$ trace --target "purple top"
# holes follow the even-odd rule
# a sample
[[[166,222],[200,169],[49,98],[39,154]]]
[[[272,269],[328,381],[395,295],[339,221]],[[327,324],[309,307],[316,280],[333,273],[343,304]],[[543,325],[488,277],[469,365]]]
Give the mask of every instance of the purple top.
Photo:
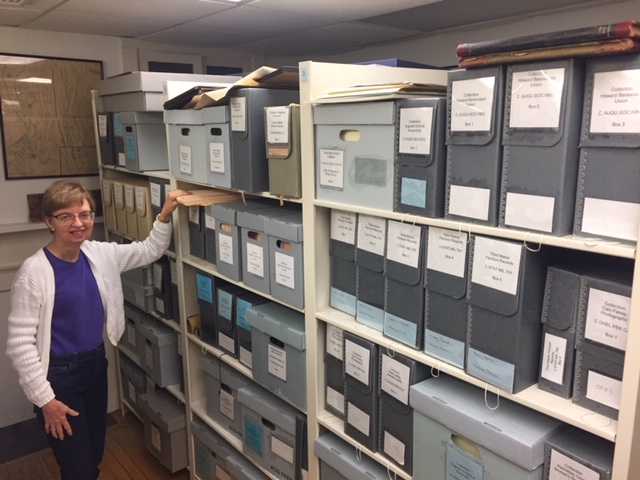
[[[51,339],[51,354],[61,355],[92,350],[99,346],[103,340],[104,309],[96,280],[85,255],[81,250],[77,262],[69,262],[58,258],[46,248],[43,249],[53,269],[55,280],[55,295],[53,311]]]

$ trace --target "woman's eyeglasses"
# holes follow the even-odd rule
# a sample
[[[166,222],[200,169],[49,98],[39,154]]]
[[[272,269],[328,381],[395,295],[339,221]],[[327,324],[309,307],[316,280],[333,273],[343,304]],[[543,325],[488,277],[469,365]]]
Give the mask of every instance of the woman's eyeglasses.
[[[70,225],[74,223],[76,216],[83,223],[90,223],[94,220],[95,216],[95,211],[84,211],[77,214],[63,213],[56,215],[51,215],[51,217],[55,218],[60,224],[65,225]]]

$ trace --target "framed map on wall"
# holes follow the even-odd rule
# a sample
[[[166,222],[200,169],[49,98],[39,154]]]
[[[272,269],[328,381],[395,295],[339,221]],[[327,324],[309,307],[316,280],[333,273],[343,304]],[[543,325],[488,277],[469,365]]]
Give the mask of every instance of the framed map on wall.
[[[98,169],[90,90],[97,90],[102,76],[102,62],[94,61],[31,57],[0,54],[0,120],[6,180],[17,179],[89,175],[97,175]]]

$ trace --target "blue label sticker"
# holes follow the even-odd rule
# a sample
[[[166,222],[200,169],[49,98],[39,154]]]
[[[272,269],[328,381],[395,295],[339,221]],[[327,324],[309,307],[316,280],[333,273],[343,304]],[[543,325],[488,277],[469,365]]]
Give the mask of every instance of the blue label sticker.
[[[124,138],[126,158],[128,159],[135,160],[137,157],[136,139],[134,135],[126,134]]]
[[[246,310],[252,306],[252,304],[240,298],[236,299],[236,324],[240,327],[244,329],[250,331],[252,326],[246,321]]]
[[[217,306],[218,310],[218,314],[224,318],[230,321],[232,320],[233,304],[233,295],[228,292],[219,289],[218,291],[217,300],[218,304]]]
[[[510,393],[513,392],[515,369],[514,365],[496,358],[474,349],[470,348],[468,352],[467,363],[467,373],[477,378],[481,379]]]
[[[330,304],[332,307],[344,312],[350,315],[355,316],[356,312],[356,297],[341,290],[332,287],[331,290]]]
[[[209,478],[211,473],[210,456],[208,451],[206,447],[198,442],[195,445],[195,452],[196,472],[199,477],[204,478]]]
[[[426,329],[425,332],[425,345],[424,352],[460,368],[464,368],[465,343]]]
[[[113,117],[114,125],[114,136],[122,137],[124,132],[123,126],[120,120],[120,118],[118,113],[114,113]]]
[[[259,454],[262,455],[263,441],[263,431],[262,427],[254,422],[247,418],[245,421],[245,444],[254,450]]]
[[[484,476],[483,465],[479,463],[477,459],[473,457],[458,447],[450,441],[447,445],[446,456],[446,461],[445,480],[483,480]]]
[[[198,298],[209,303],[213,303],[212,282],[212,278],[196,273],[197,290],[197,294]]]
[[[356,321],[382,332],[384,321],[384,311],[381,309],[370,305],[361,301],[357,301]]]
[[[422,180],[407,178],[402,178],[401,183],[401,203],[404,205],[408,205],[420,208],[426,208],[426,202],[427,184],[426,180]]]
[[[384,335],[399,341],[412,347],[417,347],[417,324],[388,313],[385,313],[384,320],[384,326],[383,331]]]

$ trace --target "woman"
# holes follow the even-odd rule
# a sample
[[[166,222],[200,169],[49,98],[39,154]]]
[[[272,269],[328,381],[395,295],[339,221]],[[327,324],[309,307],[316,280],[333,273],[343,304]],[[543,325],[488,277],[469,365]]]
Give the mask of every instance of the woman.
[[[11,309],[8,321],[7,353],[19,375],[19,381],[28,399],[35,405],[34,411],[49,440],[64,480],[97,479],[105,445],[107,410],[107,364],[103,341],[103,325],[112,344],[116,345],[125,328],[122,287],[119,273],[154,262],[169,245],[172,229],[170,222],[171,214],[177,207],[177,198],[188,193],[178,190],[170,192],[147,240],[126,245],[89,240],[94,226],[95,202],[90,192],[82,184],[72,181],[56,181],[45,191],[42,202],[43,219],[53,235],[51,242],[26,260],[15,276],[11,296]]]

